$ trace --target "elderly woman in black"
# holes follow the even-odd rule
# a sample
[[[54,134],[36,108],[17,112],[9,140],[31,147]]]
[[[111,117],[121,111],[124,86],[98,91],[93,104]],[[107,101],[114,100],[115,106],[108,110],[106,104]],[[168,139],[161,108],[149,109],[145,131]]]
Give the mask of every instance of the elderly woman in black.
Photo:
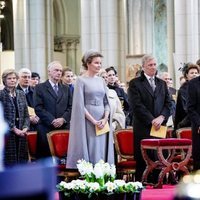
[[[28,160],[28,154],[26,136],[27,131],[29,127],[29,116],[27,106],[26,98],[24,92],[19,90],[16,90],[16,86],[18,77],[17,73],[12,69],[8,69],[3,72],[2,76],[2,80],[4,85],[4,89],[0,91],[0,102],[2,103],[4,110],[4,117],[9,127],[9,132],[6,138],[5,149],[4,163],[5,167],[10,167],[20,163],[26,163]]]

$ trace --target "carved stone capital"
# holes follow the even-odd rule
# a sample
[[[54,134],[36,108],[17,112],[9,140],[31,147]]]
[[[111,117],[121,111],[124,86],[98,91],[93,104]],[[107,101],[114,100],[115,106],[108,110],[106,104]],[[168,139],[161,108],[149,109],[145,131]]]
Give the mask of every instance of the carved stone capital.
[[[77,48],[77,44],[81,43],[80,42],[80,36],[76,35],[63,35],[59,36],[55,36],[54,39],[54,50],[56,51],[60,51],[60,52],[64,51],[64,47],[65,45],[66,49],[71,50],[71,49],[75,49]]]

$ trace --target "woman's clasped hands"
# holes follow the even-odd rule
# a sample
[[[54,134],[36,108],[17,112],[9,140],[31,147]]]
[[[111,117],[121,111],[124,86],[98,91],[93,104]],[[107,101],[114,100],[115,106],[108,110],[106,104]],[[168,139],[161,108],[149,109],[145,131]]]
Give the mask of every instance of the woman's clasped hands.
[[[95,122],[95,126],[96,124],[99,129],[103,129],[106,123],[107,123],[107,119],[104,118],[100,120]]]

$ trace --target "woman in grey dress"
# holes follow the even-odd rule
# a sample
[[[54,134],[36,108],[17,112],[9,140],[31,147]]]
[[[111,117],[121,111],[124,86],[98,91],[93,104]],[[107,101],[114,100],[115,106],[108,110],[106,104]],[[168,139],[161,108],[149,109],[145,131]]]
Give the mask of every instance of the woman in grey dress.
[[[109,119],[109,105],[107,95],[107,90],[106,85],[102,78],[95,75],[101,70],[101,61],[102,55],[98,52],[94,50],[88,50],[84,55],[82,59],[83,66],[86,70],[84,74],[78,77],[75,84],[73,100],[72,109],[70,132],[67,160],[67,168],[77,168],[76,165],[78,160],[81,159],[91,162],[94,164],[101,159],[112,164],[114,163],[113,136],[111,131],[108,133],[96,136],[95,125],[102,130]]]

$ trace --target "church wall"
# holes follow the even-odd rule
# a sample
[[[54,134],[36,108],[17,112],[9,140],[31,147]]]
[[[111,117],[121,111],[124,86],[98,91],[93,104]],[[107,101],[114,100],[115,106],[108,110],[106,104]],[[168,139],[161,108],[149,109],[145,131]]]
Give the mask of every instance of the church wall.
[[[14,51],[2,51],[4,52],[0,52],[0,77],[1,77],[2,74],[5,69],[15,69],[15,58]],[[0,85],[2,85],[2,79],[0,78]]]

